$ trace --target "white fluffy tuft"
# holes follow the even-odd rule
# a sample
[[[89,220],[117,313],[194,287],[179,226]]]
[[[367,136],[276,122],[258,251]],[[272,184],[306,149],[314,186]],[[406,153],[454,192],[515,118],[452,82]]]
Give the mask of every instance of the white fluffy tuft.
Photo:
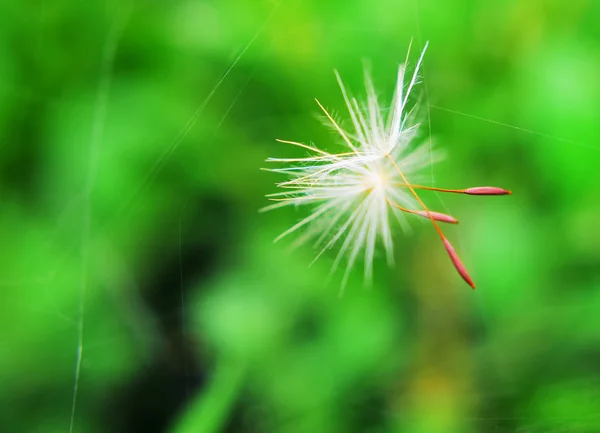
[[[343,152],[334,154],[306,144],[291,141],[277,140],[283,143],[298,146],[308,151],[308,156],[303,158],[270,158],[266,161],[288,164],[284,167],[269,170],[288,175],[289,179],[277,185],[286,191],[268,195],[274,203],[262,210],[268,210],[291,205],[309,205],[313,207],[312,213],[277,237],[276,241],[307,226],[308,228],[300,240],[316,239],[315,245],[319,250],[315,260],[326,251],[335,247],[339,247],[332,271],[336,269],[343,257],[347,257],[347,264],[342,286],[346,284],[350,271],[356,263],[360,254],[364,252],[364,269],[366,278],[371,279],[376,245],[380,238],[389,263],[393,264],[393,245],[390,224],[390,212],[406,226],[405,215],[397,206],[412,209],[419,205],[409,191],[399,172],[409,175],[416,174],[431,162],[429,145],[415,141],[419,123],[415,122],[416,105],[408,107],[409,97],[418,77],[418,73],[427,45],[425,45],[411,78],[406,80],[407,62],[399,66],[396,86],[390,109],[383,109],[376,94],[370,75],[365,71],[366,101],[362,105],[348,95],[338,71],[334,71],[352,123],[352,131],[344,130],[318,100],[317,103],[327,118],[327,122],[340,135],[345,147]]]

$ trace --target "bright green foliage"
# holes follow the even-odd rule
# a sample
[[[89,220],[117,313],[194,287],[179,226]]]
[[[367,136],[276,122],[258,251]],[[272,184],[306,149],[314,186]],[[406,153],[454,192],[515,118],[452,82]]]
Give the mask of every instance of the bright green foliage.
[[[600,3],[592,1],[336,0],[34,1],[4,1],[0,10],[0,432],[229,432],[584,433],[600,431],[600,123]],[[472,292],[454,271],[428,220],[413,217],[414,233],[405,235],[395,226],[396,267],[388,270],[383,254],[376,255],[373,285],[367,288],[357,268],[340,298],[340,272],[328,278],[333,256],[326,254],[310,268],[314,253],[308,244],[290,252],[291,238],[273,245],[273,238],[307,214],[291,209],[259,214],[280,177],[260,170],[268,156],[289,156],[291,149],[274,138],[318,143],[320,148],[335,149],[340,139],[319,124],[314,97],[343,118],[345,108],[332,70],[337,67],[349,88],[360,97],[364,59],[369,59],[378,90],[390,100],[398,67],[413,37],[412,64],[426,40],[431,41],[423,66],[423,130],[449,157],[436,166],[428,183],[451,188],[493,184],[513,190],[512,196],[494,198],[427,195],[432,210],[450,211],[462,224],[445,229],[477,283]]]

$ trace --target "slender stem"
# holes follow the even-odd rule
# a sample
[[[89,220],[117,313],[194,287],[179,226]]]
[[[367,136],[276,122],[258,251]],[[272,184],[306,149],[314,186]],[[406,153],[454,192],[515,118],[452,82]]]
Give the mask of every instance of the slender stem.
[[[404,182],[404,186],[408,187],[416,199],[423,208],[432,222],[441,239],[444,241],[445,237],[441,229],[431,214],[429,210],[425,204],[420,198],[414,189],[414,186],[410,184],[410,183],[404,174],[393,159],[388,153],[386,156],[391,162],[396,169],[399,174],[402,178]]]
[[[405,183],[395,183],[394,186],[404,187],[427,190],[442,192],[455,193],[465,193],[465,189],[448,189],[433,187],[418,185],[412,185]]]
[[[395,207],[403,212],[409,213],[412,214],[416,213],[417,211],[412,210],[402,207],[399,205],[386,198],[386,200],[391,206]]]
[[[454,249],[448,240],[444,235],[441,229],[435,220],[432,214],[424,203],[420,198],[413,187],[398,166],[391,156],[388,153],[386,156],[392,163],[402,178],[405,184],[410,190],[414,196],[423,208],[429,218],[432,222],[441,239],[448,254],[456,269],[465,281],[475,290],[475,285]]]
[[[246,362],[222,359],[214,372],[210,381],[202,391],[189,403],[188,407],[183,413],[173,429],[174,433],[214,433],[222,431],[234,407],[240,396],[240,392],[246,377]]]
[[[424,211],[420,211],[408,209],[401,206],[387,198],[386,199],[387,203],[403,212],[418,215],[427,218],[429,218],[428,214]],[[431,216],[433,216],[436,221],[440,221],[448,223],[456,224],[459,222],[454,217],[442,213],[430,211]]]
[[[417,189],[421,189],[442,192],[457,193],[461,194],[474,195],[511,195],[513,191],[502,188],[486,186],[478,187],[474,187],[463,189],[448,189],[418,185],[409,185],[406,183],[395,183],[394,186],[407,187]]]

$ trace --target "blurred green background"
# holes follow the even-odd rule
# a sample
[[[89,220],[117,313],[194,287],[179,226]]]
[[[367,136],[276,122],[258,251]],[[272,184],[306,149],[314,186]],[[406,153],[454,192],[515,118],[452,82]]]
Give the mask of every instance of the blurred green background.
[[[600,3],[594,1],[486,0],[318,0],[34,1],[2,1],[0,15],[0,432],[545,432],[600,432]],[[305,208],[258,213],[280,177],[260,170],[267,158],[302,154],[274,138],[311,142],[326,148],[338,139],[319,123],[314,96],[343,117],[345,108],[332,71],[337,67],[354,94],[361,95],[363,59],[369,59],[381,98],[391,98],[398,65],[413,38],[412,64],[427,39],[430,43],[422,74],[427,89],[433,142],[449,156],[433,169],[435,184],[451,188],[493,184],[514,190],[511,197],[423,196],[434,210],[448,210],[462,222],[446,231],[479,287],[472,292],[455,272],[429,223],[415,220],[412,235],[395,229],[396,267],[388,269],[379,253],[372,287],[366,288],[358,265],[343,296],[339,297],[339,273],[326,283],[334,253],[308,267],[315,253],[308,245],[291,252],[292,238],[273,245],[273,238],[307,214]],[[429,133],[425,107],[423,137]]]

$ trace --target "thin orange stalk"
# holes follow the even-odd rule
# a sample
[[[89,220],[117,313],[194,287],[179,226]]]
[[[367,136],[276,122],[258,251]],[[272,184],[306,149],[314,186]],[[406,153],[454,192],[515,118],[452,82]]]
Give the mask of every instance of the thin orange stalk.
[[[388,153],[386,156],[392,163],[400,175],[406,187],[408,187],[416,199],[423,208],[432,222],[443,243],[446,250],[455,267],[463,279],[475,290],[475,285],[451,244],[445,236],[431,213],[425,204],[420,198],[411,184],[391,156]]]
[[[410,185],[406,183],[396,183],[395,186],[406,187],[415,189],[419,189],[435,191],[442,192],[463,194],[474,195],[508,195],[512,194],[512,191],[501,188],[495,187],[475,187],[463,189],[449,189],[433,187],[418,185]]]
[[[431,211],[428,213],[437,221],[445,222],[447,223],[458,224],[458,220],[452,216],[437,212]],[[421,211],[413,210],[402,207],[388,199],[385,200],[391,205],[395,207],[403,212],[418,215],[426,218],[430,218],[426,211]]]

